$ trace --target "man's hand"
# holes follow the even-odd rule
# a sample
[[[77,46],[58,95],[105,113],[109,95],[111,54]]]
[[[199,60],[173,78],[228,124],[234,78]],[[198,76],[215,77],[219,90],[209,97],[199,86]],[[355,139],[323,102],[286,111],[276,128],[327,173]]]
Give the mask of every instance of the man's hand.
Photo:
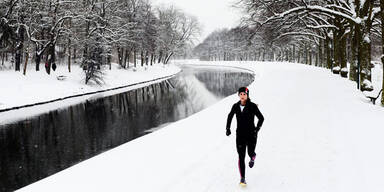
[[[254,131],[254,137],[257,137],[258,133],[260,129],[261,128],[257,127],[256,128]]]
[[[227,128],[226,131],[226,135],[229,136],[231,135],[231,132],[229,128]]]

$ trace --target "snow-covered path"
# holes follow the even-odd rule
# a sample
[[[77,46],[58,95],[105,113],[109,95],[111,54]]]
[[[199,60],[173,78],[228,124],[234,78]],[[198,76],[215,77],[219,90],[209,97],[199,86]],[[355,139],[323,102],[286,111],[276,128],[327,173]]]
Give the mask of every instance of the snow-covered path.
[[[370,104],[359,91],[355,90],[355,84],[320,68],[296,64],[254,63],[242,63],[240,66],[254,70],[257,75],[255,82],[249,86],[251,99],[257,103],[265,118],[265,122],[259,134],[259,139],[256,151],[258,155],[254,169],[246,168],[247,188],[242,189],[238,186],[239,178],[237,167],[237,155],[235,147],[235,136],[225,137],[226,118],[232,104],[239,100],[236,94],[226,98],[213,106],[187,118],[172,124],[167,127],[97,156],[22,189],[21,191],[223,191],[261,191],[265,192],[288,191],[338,191],[384,191],[384,163],[384,156],[381,149],[384,145],[382,123],[384,108]],[[214,64],[238,66],[240,63],[214,63]],[[236,121],[235,117],[232,124],[232,132],[234,133]]]

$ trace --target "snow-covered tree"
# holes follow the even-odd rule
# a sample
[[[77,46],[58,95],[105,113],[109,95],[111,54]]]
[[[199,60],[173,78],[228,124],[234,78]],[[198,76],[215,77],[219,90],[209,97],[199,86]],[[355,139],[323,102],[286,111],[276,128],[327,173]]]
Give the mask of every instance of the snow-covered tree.
[[[289,35],[300,36],[308,36],[316,42],[321,39],[325,40],[325,48],[333,50],[333,56],[332,60],[328,56],[328,67],[336,65],[343,68],[346,67],[345,49],[346,45],[346,40],[349,36],[352,43],[352,49],[355,53],[351,69],[354,70],[357,66],[359,78],[355,78],[360,86],[365,79],[370,80],[370,56],[369,52],[371,43],[370,36],[375,19],[379,14],[378,4],[374,0],[370,1],[352,0],[312,1],[308,0],[300,1],[291,1],[245,0],[241,0],[241,6],[246,14],[245,20],[249,25],[258,26],[264,26],[272,23],[281,31],[283,36]],[[302,28],[293,27],[301,24]],[[329,56],[329,50],[325,50]],[[362,91],[367,88],[361,87]],[[287,26],[282,28],[279,26]]]
[[[16,11],[17,7],[17,1],[15,0],[9,0],[7,1],[0,1],[0,51],[2,54],[2,66],[4,63],[4,57],[5,59],[7,53],[14,50],[15,44],[17,40],[17,34],[15,28],[16,26],[17,28],[17,21],[14,17],[14,11]]]
[[[171,7],[154,8],[149,0],[81,0],[77,1],[57,0],[2,0],[0,4],[0,51],[2,58],[7,57],[7,53],[13,53],[15,62],[15,68],[18,72],[25,54],[25,61],[29,59],[28,52],[33,52],[33,59],[36,65],[36,71],[40,70],[40,62],[44,62],[48,74],[55,68],[57,59],[61,61],[67,56],[68,71],[71,71],[72,58],[75,63],[80,63],[85,71],[85,82],[92,80],[100,84],[103,66],[108,66],[111,70],[113,54],[116,53],[118,62],[122,68],[129,67],[130,60],[136,65],[138,59],[141,60],[141,65],[152,65],[156,58],[165,63],[177,52],[186,48],[198,34],[200,29],[197,21],[194,17],[187,15],[177,8]]]

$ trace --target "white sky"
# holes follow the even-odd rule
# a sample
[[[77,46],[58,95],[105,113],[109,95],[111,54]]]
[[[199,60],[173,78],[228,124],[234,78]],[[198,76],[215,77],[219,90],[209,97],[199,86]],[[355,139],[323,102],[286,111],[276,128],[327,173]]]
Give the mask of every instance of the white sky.
[[[217,29],[226,28],[230,28],[236,26],[240,20],[240,16],[239,11],[230,6],[237,0],[151,0],[156,5],[164,4],[167,5],[174,5],[189,14],[196,16],[202,25],[203,29],[201,37],[199,40],[201,41],[211,33]]]

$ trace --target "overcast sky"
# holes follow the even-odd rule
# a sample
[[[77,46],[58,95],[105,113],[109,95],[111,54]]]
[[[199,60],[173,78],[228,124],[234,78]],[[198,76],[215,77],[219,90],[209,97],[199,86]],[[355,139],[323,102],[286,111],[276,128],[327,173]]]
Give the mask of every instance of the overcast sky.
[[[200,41],[201,41],[212,32],[217,29],[234,27],[238,24],[240,20],[240,16],[239,11],[231,7],[232,3],[237,0],[151,0],[156,5],[164,4],[167,5],[174,5],[179,8],[185,11],[187,13],[196,16],[203,27],[202,38],[201,36]]]

